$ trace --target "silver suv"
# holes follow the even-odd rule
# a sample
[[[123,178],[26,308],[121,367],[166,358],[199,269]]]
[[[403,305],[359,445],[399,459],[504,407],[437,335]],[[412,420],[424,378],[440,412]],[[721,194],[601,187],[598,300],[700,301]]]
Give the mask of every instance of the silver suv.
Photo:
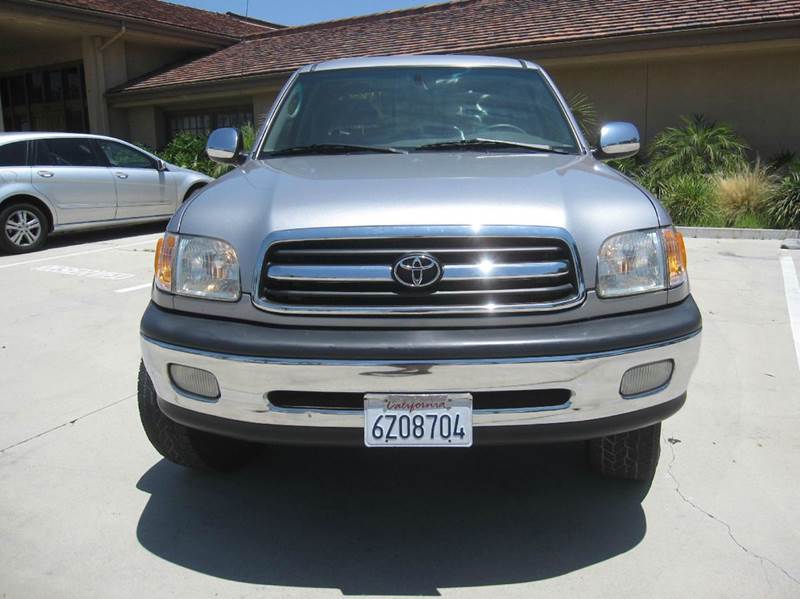
[[[240,133],[231,129],[216,130],[207,144],[209,157],[237,168],[194,196],[172,219],[158,248],[152,301],[141,320],[140,417],[152,444],[168,459],[193,468],[230,469],[242,464],[265,444],[360,445],[369,448],[465,448],[475,445],[587,440],[591,466],[602,474],[645,481],[654,475],[660,448],[660,422],[682,407],[700,346],[701,316],[689,290],[683,241],[662,206],[649,194],[601,161],[636,154],[639,135],[631,124],[609,123],[602,130],[597,150],[590,147],[546,72],[531,62],[503,58],[444,56],[341,59],[305,67],[294,74],[281,92],[248,157],[242,154]]]
[[[30,252],[44,246],[48,234],[118,225],[142,223],[169,219],[182,201],[213,179],[201,173],[169,164],[155,156],[119,139],[101,136],[66,133],[0,133],[0,249],[10,253]]]

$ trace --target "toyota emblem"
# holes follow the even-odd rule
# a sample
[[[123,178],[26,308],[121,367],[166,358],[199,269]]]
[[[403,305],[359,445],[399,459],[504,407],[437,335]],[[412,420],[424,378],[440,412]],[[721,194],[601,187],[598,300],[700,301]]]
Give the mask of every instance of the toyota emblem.
[[[395,280],[399,283],[407,287],[414,288],[425,288],[430,286],[437,282],[441,277],[442,271],[440,264],[435,258],[427,254],[412,254],[403,257],[396,261],[393,268],[393,275]]]

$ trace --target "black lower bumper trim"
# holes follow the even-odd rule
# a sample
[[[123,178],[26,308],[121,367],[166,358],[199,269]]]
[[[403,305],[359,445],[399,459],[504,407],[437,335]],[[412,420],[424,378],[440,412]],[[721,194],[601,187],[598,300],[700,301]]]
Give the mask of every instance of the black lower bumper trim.
[[[586,440],[642,428],[662,421],[677,412],[685,403],[686,393],[672,400],[655,406],[615,416],[577,422],[489,427],[473,427],[473,445],[505,445],[564,442]],[[258,443],[305,446],[363,446],[363,428],[307,427],[250,423],[212,416],[183,408],[159,399],[158,404],[163,413],[172,420],[185,426],[224,436]]]
[[[690,295],[680,303],[652,310],[560,324],[514,327],[459,329],[315,329],[283,328],[166,310],[151,302],[142,319],[141,334],[152,340],[180,347],[221,354],[292,359],[383,360],[432,360],[525,358],[581,355],[622,350],[669,342],[696,334],[702,327],[701,314]]]

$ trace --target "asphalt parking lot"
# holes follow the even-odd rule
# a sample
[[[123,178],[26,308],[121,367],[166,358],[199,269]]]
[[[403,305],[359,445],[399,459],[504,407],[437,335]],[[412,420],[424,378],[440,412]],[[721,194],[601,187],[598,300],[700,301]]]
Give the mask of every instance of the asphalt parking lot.
[[[148,301],[157,226],[57,238],[41,253],[0,258],[0,597],[32,599],[62,597],[313,597],[360,596],[541,597],[800,597],[800,372],[788,305],[800,306],[797,282],[800,253],[781,251],[776,241],[688,240],[691,282],[704,318],[703,348],[686,407],[663,426],[662,461],[652,487],[598,479],[584,471],[582,445],[433,452],[427,451],[371,452],[364,450],[275,449],[240,473],[226,476],[199,475],[163,461],[145,439],[136,410],[136,376],[139,359],[138,321]]]

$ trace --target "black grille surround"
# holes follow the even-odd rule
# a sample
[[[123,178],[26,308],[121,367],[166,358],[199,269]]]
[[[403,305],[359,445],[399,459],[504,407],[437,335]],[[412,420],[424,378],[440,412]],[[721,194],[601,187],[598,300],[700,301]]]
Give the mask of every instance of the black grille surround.
[[[294,230],[269,241],[260,270],[256,305],[270,311],[294,313],[343,313],[373,315],[495,313],[564,309],[581,303],[584,295],[579,263],[571,238],[563,229],[510,226],[481,228],[479,235],[468,227],[371,228]],[[418,255],[430,256],[438,262],[442,275],[432,284],[418,289],[403,285],[393,274],[395,265],[404,258]]]

